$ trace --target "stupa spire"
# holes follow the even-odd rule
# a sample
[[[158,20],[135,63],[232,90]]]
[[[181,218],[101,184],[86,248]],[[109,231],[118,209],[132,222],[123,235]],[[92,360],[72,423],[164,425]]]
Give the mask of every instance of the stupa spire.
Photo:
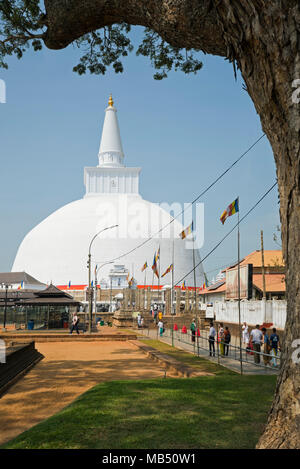
[[[109,99],[108,104],[109,106],[113,106],[114,103],[112,98],[112,94],[111,93]]]
[[[124,166],[123,162],[124,156],[120,134],[117,116],[117,111],[115,107],[113,102],[112,95],[109,96],[108,106],[105,111],[105,116],[101,140],[99,154],[99,166],[112,167],[122,167]]]

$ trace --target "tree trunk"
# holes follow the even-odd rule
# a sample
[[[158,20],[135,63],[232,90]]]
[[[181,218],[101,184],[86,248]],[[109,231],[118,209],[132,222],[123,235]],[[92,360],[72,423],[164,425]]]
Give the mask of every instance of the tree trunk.
[[[243,75],[249,93],[260,116],[263,129],[267,135],[272,146],[276,163],[280,202],[280,214],[282,226],[283,255],[286,267],[287,302],[287,319],[283,344],[282,365],[278,380],[274,399],[265,430],[258,443],[258,448],[300,448],[300,365],[296,357],[294,340],[300,339],[300,105],[295,97],[294,81],[300,77],[300,5],[295,2],[288,15],[284,15],[280,2],[270,2],[272,9],[264,9],[260,1],[245,2],[224,0],[218,12],[223,28],[226,42]]]
[[[280,214],[282,226],[283,255],[286,267],[287,301],[287,318],[282,356],[282,365],[273,403],[266,428],[258,443],[258,448],[300,448],[300,367],[295,352],[295,340],[300,339],[300,135],[300,107],[293,85],[297,79],[300,88],[300,0],[170,0],[114,0],[110,2],[103,0],[45,0],[48,30],[44,41],[49,48],[62,48],[81,35],[94,29],[120,21],[147,26],[153,29],[174,46],[198,48],[210,53],[228,57],[239,67],[262,123],[263,130],[267,135],[272,146],[276,163],[280,202]]]

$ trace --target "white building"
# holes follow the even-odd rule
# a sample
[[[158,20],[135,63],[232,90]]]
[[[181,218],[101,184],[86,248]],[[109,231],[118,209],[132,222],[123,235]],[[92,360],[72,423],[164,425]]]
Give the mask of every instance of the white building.
[[[125,265],[114,265],[114,266],[111,270],[110,268],[109,277],[109,285],[114,289],[118,289],[127,288],[128,286],[128,273],[129,275],[128,269],[125,268]]]
[[[20,245],[13,266],[12,271],[25,271],[45,282],[53,281],[56,285],[84,285],[88,284],[87,259],[91,241],[98,232],[113,225],[119,226],[105,231],[95,238],[91,246],[92,270],[96,264],[104,264],[98,276],[101,280],[106,279],[109,287],[112,264],[119,265],[123,264],[137,285],[152,284],[152,262],[155,253],[160,246],[160,272],[162,273],[173,261],[173,232],[174,236],[174,283],[193,269],[193,249],[186,249],[186,240],[182,240],[178,235],[184,228],[178,220],[173,220],[172,216],[156,204],[144,200],[139,193],[139,177],[141,169],[124,166],[124,154],[121,141],[116,111],[111,96],[106,110],[97,167],[85,167],[84,172],[84,181],[86,192],[82,199],[71,202],[54,212],[29,232]],[[196,273],[197,286],[202,285],[204,281],[202,263]],[[171,273],[160,279],[161,285],[171,283]],[[187,285],[194,286],[193,272],[185,280]],[[196,265],[200,262],[198,249],[195,253]],[[145,273],[140,270],[147,260],[148,266]],[[160,229],[167,225],[166,229],[157,234]],[[157,284],[156,276],[153,283]]]

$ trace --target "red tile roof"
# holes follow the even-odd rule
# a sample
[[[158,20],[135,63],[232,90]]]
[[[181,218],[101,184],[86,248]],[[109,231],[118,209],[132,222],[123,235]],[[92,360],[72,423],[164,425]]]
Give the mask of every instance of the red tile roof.
[[[266,288],[266,292],[273,293],[283,293],[286,291],[285,280],[285,275],[283,274],[266,274],[265,276]],[[259,290],[263,291],[263,279],[261,274],[253,274],[253,283]]]

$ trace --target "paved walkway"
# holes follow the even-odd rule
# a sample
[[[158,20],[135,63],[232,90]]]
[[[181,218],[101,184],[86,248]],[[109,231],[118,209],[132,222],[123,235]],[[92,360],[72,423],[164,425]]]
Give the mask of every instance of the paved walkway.
[[[216,349],[216,357],[210,357],[207,349],[208,345],[207,340],[199,338],[199,356],[203,357],[209,360],[219,364],[233,371],[240,373],[241,369],[239,358],[239,350],[234,348],[231,349],[228,357],[222,356],[221,355],[217,356],[217,346]],[[278,369],[255,365],[253,355],[247,355],[243,350],[243,360],[248,360],[247,362],[243,361],[242,366],[244,374],[254,374],[258,375],[273,374],[278,374]],[[197,341],[195,346],[190,342],[189,344],[190,336],[186,334],[181,334],[181,332],[174,332],[174,346],[178,348],[197,355]],[[137,328],[136,333],[142,333],[146,337],[153,339],[157,339],[168,344],[172,345],[171,330],[167,328],[162,338],[160,338],[156,329],[138,330]],[[201,331],[203,336],[206,333]]]
[[[105,381],[144,379],[164,377],[164,371],[163,366],[146,357],[144,353],[128,342],[77,342],[55,342],[37,343],[36,348],[46,357],[30,371],[19,381],[7,391],[0,400],[0,444],[4,443],[36,424],[56,413],[69,404],[81,394],[98,383]],[[170,370],[168,376],[174,376]]]

